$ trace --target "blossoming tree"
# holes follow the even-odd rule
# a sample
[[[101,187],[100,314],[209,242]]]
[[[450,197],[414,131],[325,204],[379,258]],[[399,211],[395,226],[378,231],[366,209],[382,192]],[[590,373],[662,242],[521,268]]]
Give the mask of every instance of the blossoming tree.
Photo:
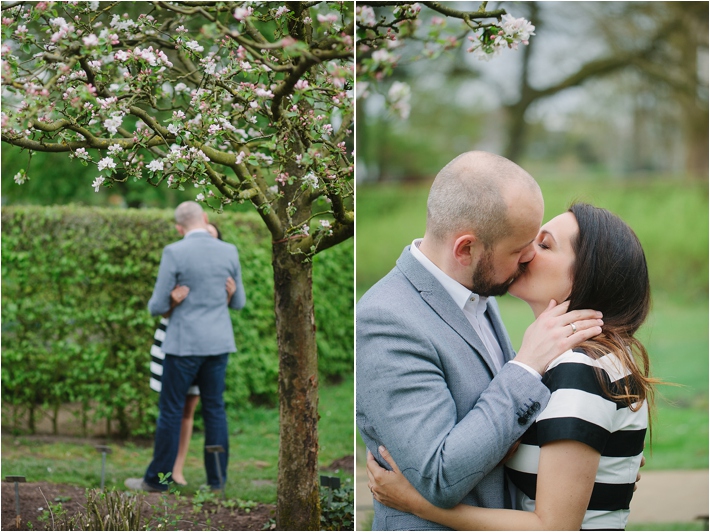
[[[311,273],[313,255],[352,237],[354,227],[351,141],[353,117],[353,7],[351,2],[96,2],[4,2],[2,8],[2,141],[32,151],[62,152],[79,163],[97,168],[91,187],[98,191],[122,181],[142,181],[148,186],[176,188],[194,187],[197,201],[218,212],[234,203],[251,202],[272,234],[276,325],[280,359],[280,443],[277,526],[282,529],[318,529],[320,512],[317,473],[318,375]],[[14,178],[20,184],[32,177],[23,171]]]
[[[517,50],[520,44],[527,45],[536,28],[524,18],[515,18],[503,9],[487,10],[487,2],[482,2],[476,11],[460,11],[453,2],[421,2],[417,3],[361,0],[356,4],[358,97],[367,98],[371,87],[376,86],[391,73],[402,57],[396,51],[408,38],[422,42],[421,55],[410,59],[432,59],[444,52],[458,47],[467,42],[466,50],[480,60],[488,61],[502,53],[506,48]],[[394,80],[387,93],[388,108],[397,116],[406,119],[410,111],[409,98],[411,89],[404,83]]]

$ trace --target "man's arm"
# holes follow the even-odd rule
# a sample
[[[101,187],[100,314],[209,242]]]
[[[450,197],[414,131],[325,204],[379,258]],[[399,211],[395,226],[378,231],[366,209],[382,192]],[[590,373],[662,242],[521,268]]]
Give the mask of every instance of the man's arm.
[[[171,292],[177,283],[177,274],[176,263],[169,249],[167,247],[163,252],[160,264],[157,278],[153,293],[148,303],[148,309],[153,316],[161,315],[171,310]]]
[[[456,405],[449,389],[445,372],[435,347],[423,331],[408,327],[397,315],[378,312],[376,316],[358,316],[358,353],[368,353],[358,359],[358,411],[364,421],[360,425],[369,447],[377,456],[377,447],[382,444],[388,449],[409,481],[433,504],[443,507],[452,507],[463,499],[502,459],[511,445],[524,433],[532,419],[521,426],[517,413],[536,401],[542,409],[549,398],[549,392],[540,380],[520,366],[506,365],[492,382],[488,383],[487,370],[480,366],[481,375],[477,383],[471,382],[483,390],[472,410],[457,423]],[[471,354],[461,352],[462,358]]]

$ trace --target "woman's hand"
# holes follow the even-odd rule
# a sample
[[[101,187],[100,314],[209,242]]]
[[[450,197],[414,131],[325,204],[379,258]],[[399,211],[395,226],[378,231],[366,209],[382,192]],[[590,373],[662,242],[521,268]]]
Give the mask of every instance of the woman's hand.
[[[228,277],[226,283],[227,299],[227,303],[230,303],[229,302],[236,291],[236,283],[234,279],[230,277]]]
[[[188,286],[182,285],[176,285],[174,289],[172,290],[170,295],[171,297],[171,308],[178,306],[186,298],[189,293],[190,289]]]
[[[565,352],[602,332],[602,313],[594,310],[578,310],[567,312],[569,300],[557,305],[555,301],[551,300],[548,306],[526,330],[520,350],[514,360],[522,363],[536,370],[542,375],[553,360]]]
[[[388,471],[379,465],[369,450],[367,456],[367,466],[369,482],[368,487],[377,501],[389,507],[408,513],[415,513],[423,507],[430,504],[409,482],[404,476],[387,450],[382,445],[379,449],[383,459],[392,467],[392,471]]]

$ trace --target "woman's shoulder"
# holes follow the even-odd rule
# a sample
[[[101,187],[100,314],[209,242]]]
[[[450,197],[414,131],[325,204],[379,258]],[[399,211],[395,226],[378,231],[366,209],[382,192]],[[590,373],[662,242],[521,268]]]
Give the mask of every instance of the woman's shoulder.
[[[611,381],[615,381],[627,376],[631,373],[621,362],[616,354],[610,352],[601,357],[595,357],[588,354],[581,348],[577,348],[567,351],[552,361],[548,368],[548,371],[562,364],[582,364],[588,366],[600,368],[608,375]]]

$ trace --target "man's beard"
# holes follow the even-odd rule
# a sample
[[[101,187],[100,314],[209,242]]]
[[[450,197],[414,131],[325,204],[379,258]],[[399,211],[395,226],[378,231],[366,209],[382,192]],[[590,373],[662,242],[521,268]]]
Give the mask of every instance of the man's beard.
[[[513,276],[502,283],[497,284],[493,281],[495,274],[493,262],[493,250],[487,250],[479,261],[473,274],[472,279],[473,292],[483,297],[501,296],[507,293],[509,287],[515,280],[519,276],[526,270],[528,264],[524,263],[520,264],[517,271]]]

